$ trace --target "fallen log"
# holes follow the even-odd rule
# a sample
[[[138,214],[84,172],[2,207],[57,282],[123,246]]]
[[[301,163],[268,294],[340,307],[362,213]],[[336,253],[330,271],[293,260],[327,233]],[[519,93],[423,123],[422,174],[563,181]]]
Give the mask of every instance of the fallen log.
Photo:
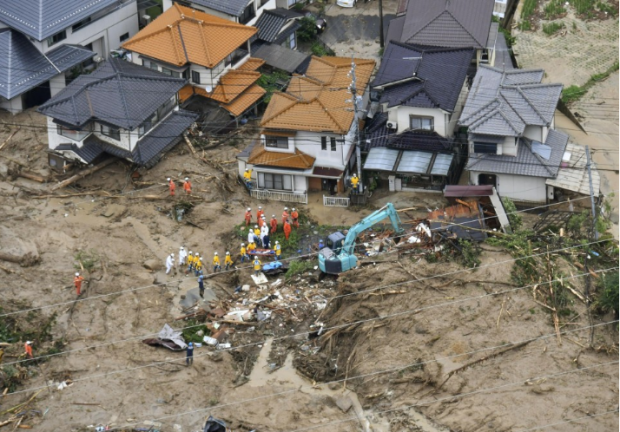
[[[198,156],[194,147],[193,146],[186,133],[184,133],[183,136],[187,145],[189,148],[194,157],[198,157]]]
[[[12,138],[21,128],[22,127],[19,127],[14,131],[9,136],[0,146],[0,150],[2,150],[5,146]]]
[[[19,172],[18,176],[21,177],[35,181],[41,183],[47,183],[48,179],[44,177],[31,172],[23,170]]]
[[[95,172],[100,170],[116,161],[116,158],[110,158],[90,168],[86,169],[75,175],[57,184],[51,188],[51,192],[67,186]]]

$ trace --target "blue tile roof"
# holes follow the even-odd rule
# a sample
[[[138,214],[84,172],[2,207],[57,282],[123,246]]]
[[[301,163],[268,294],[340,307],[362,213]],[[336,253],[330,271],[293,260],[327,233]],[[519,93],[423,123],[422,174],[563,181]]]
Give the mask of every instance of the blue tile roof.
[[[248,0],[190,0],[193,4],[217,11],[225,13],[229,15],[237,17],[241,16],[243,12],[247,6],[249,2]]]
[[[118,0],[3,0],[0,4],[0,21],[8,26],[40,41],[52,36],[90,16],[108,7],[116,4],[120,7],[124,1]]]
[[[123,60],[113,58],[102,64],[93,74],[80,76],[68,86],[40,107],[38,111],[68,125],[80,127],[93,119],[131,131],[145,121],[158,108],[178,92],[185,85],[186,79],[174,78],[164,74]]]
[[[1,29],[0,34],[0,95],[7,99],[11,99],[47,81],[53,77],[73,67],[90,58],[94,57],[95,53],[82,47],[66,45],[57,48],[49,52],[47,57],[39,52],[25,36],[18,32],[10,29]]]

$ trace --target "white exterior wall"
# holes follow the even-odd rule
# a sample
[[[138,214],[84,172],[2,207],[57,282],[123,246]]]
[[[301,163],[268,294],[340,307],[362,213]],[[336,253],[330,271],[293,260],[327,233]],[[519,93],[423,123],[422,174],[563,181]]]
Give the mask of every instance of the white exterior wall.
[[[265,134],[261,134],[260,139],[262,140],[256,145],[262,145],[266,151],[272,152],[283,153],[288,153],[293,154],[295,151],[295,137],[290,137],[286,138],[288,141],[288,148],[281,148],[267,147],[265,144],[265,135],[269,136],[269,133]],[[286,137],[277,137],[283,139]]]
[[[62,143],[75,142],[66,137],[62,136],[57,133],[57,125],[53,121],[52,117],[47,117],[48,146],[52,150]]]
[[[65,73],[63,73],[55,76],[49,81],[51,96],[52,97],[53,97],[63,89],[66,87],[66,82]]]
[[[101,140],[126,150],[131,151],[133,150],[131,137],[129,131],[122,129],[120,131],[120,141],[118,141],[105,135],[101,133],[101,125],[98,123],[94,123],[93,129],[93,133]],[[138,141],[134,140],[134,145]]]
[[[439,134],[445,137],[447,136],[447,124],[445,112],[441,110],[437,109],[420,108],[414,107],[400,106],[396,108],[388,110],[388,121],[396,121],[398,125],[398,131],[399,133],[409,129],[411,115],[416,116],[433,117],[434,121],[434,130]]]
[[[32,43],[42,52],[45,53],[54,49],[62,45],[69,44],[85,46],[93,42],[93,51],[107,60],[110,50],[116,49],[121,45],[120,36],[128,32],[131,39],[139,30],[137,2],[133,1],[114,11],[106,16],[95,21],[73,32],[70,25],[66,30],[67,38],[51,46],[48,46],[47,40]],[[96,43],[101,39],[103,43]]]
[[[470,184],[479,185],[478,180],[479,174],[492,174],[496,175],[497,181],[496,189],[500,196],[510,198],[517,201],[532,202],[546,202],[547,194],[546,178],[516,175],[487,173],[475,171],[469,171]]]
[[[295,146],[301,151],[316,158],[315,166],[330,167],[343,170],[346,163],[344,159],[347,155],[341,142],[344,136],[331,133],[318,133],[314,132],[298,131],[295,140]],[[321,150],[321,136],[328,137],[326,150]],[[336,151],[331,150],[330,136],[336,138]]]
[[[454,112],[450,116],[449,124],[447,125],[444,137],[451,137],[454,135],[454,131],[457,125],[458,121],[460,117],[468,94],[468,90],[466,81],[465,81],[462,88],[457,101]]]
[[[260,17],[265,10],[271,10],[276,8],[276,0],[270,0],[261,7],[260,4],[260,0],[255,0],[255,3],[256,17],[249,21],[246,25],[251,26],[253,26]]]
[[[16,114],[22,111],[23,107],[22,94],[9,100],[0,97],[0,108],[8,111],[12,113],[12,114]]]
[[[516,141],[515,137],[505,137],[504,143],[498,145],[498,154],[502,154],[512,156],[516,156],[518,152],[518,144]],[[501,153],[499,153],[499,149],[501,146]]]
[[[523,136],[532,140],[541,141],[539,142],[544,142],[543,135],[543,128],[539,126],[526,126],[526,127],[523,133]]]
[[[295,192],[304,193],[306,193],[308,189],[308,182],[307,177],[299,175],[295,175],[294,178],[294,186]]]

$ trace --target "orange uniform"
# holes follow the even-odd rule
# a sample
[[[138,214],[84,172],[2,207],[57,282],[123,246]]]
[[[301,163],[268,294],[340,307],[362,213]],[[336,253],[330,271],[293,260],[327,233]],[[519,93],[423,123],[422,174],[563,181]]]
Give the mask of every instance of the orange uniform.
[[[170,178],[169,185],[170,196],[174,196],[175,194],[176,186],[173,180],[171,179]]]
[[[277,230],[277,220],[274,218],[272,218],[270,222],[271,230],[271,234],[275,234]]]
[[[257,223],[260,229],[261,228],[262,228],[264,221],[263,219],[259,217]]]
[[[84,281],[84,277],[80,275],[74,277],[74,283],[76,290],[77,295],[78,297],[81,293],[81,289],[82,283]]]
[[[263,215],[264,215],[264,211],[262,209],[258,209],[260,210],[257,210],[257,220],[260,220]]]
[[[245,216],[246,226],[250,225],[252,217],[252,214],[250,210],[248,210],[247,212],[246,210]]]
[[[282,214],[282,221],[283,225],[284,225],[289,216],[288,212],[285,209]]]
[[[27,341],[24,345],[26,356],[29,358],[33,358],[32,347]]]
[[[297,211],[296,210],[291,212],[291,216],[293,220],[292,222],[295,227],[298,228],[299,228],[298,218],[299,216]]]
[[[283,228],[286,240],[288,240],[292,229],[290,223],[287,222],[289,221],[285,221],[284,224]]]
[[[191,194],[191,188],[192,186],[190,181],[189,180],[185,180],[183,184],[183,188],[188,196],[189,195]]]

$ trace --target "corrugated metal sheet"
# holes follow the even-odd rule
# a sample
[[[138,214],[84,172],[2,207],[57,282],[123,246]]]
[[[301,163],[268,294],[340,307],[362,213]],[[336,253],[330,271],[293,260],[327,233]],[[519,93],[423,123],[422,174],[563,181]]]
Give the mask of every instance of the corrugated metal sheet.
[[[385,148],[372,148],[369,153],[363,168],[366,170],[392,171],[396,163],[399,153],[399,151]]]
[[[403,151],[402,157],[396,170],[397,172],[402,173],[427,174],[433,154],[432,153],[417,151]]]
[[[447,176],[453,159],[453,154],[437,154],[430,174],[434,175]]]

